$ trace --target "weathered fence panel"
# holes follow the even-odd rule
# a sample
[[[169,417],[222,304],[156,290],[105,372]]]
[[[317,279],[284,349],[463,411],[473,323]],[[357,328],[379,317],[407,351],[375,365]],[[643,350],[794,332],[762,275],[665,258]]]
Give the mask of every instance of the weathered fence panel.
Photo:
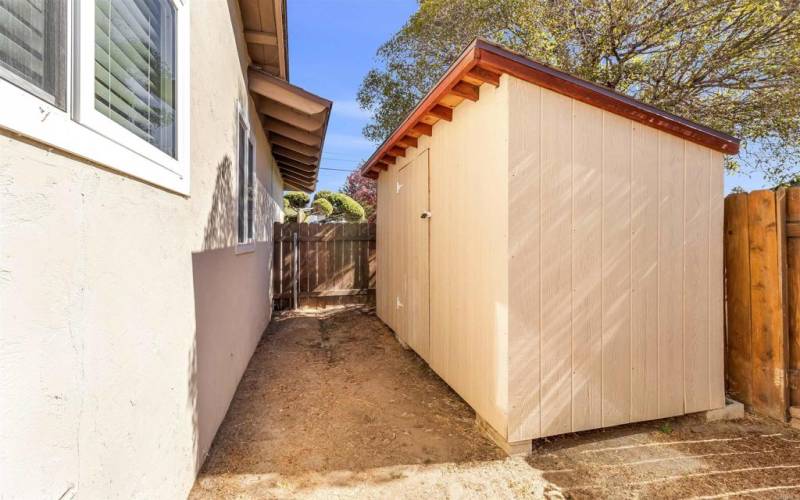
[[[726,346],[726,380],[728,393],[758,412],[782,420],[787,418],[790,405],[800,403],[800,399],[790,400],[790,338],[798,339],[797,328],[790,328],[790,318],[798,313],[798,307],[791,305],[790,288],[797,289],[800,255],[789,253],[800,249],[799,242],[787,241],[787,190],[782,189],[775,191],[766,190],[730,195],[725,201]],[[797,197],[800,189],[788,189],[790,197]],[[796,261],[794,265],[787,264],[792,260]]]
[[[275,308],[279,310],[294,307],[324,307],[330,305],[368,303],[374,302],[376,265],[375,224],[361,223],[328,223],[316,224],[294,223],[275,223],[274,228],[274,271],[273,280],[274,294],[273,299]],[[296,285],[297,304],[294,303]]]

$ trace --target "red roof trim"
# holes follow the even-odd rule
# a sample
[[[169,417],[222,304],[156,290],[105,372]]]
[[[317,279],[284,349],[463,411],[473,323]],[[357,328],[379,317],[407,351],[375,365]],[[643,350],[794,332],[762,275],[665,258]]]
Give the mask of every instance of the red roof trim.
[[[371,171],[379,159],[407,134],[409,130],[455,86],[462,80],[468,71],[477,66],[500,73],[505,73],[586,103],[727,154],[736,154],[739,150],[739,139],[636,100],[632,98],[539,63],[481,39],[477,39],[469,45],[445,74],[391,135],[373,154],[361,169],[362,174],[375,177],[376,173]]]

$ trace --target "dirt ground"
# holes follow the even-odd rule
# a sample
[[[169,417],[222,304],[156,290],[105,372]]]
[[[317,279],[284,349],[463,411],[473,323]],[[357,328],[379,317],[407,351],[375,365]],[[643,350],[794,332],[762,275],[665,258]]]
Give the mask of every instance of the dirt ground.
[[[474,412],[412,352],[402,349],[389,330],[370,312],[360,309],[289,314],[276,318],[262,339],[247,370],[189,499],[246,498],[637,498],[800,498],[800,433],[776,422],[751,416],[735,422],[702,423],[697,417],[685,417],[565,436],[536,442],[533,453],[527,457],[508,458],[476,429]]]

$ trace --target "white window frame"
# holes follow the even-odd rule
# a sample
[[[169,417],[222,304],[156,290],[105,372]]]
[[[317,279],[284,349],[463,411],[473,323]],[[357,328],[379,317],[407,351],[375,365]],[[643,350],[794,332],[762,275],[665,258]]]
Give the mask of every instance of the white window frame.
[[[190,192],[190,60],[190,39],[189,6],[185,0],[169,0],[175,5],[176,31],[176,158],[170,156],[94,110],[94,1],[68,1],[67,38],[68,42],[67,67],[67,111],[62,110],[5,80],[0,79],[0,102],[4,103],[4,109],[0,113],[0,126],[34,140],[174,192],[188,196]]]
[[[251,131],[247,107],[237,100],[236,143],[236,174],[237,178],[236,193],[236,239],[235,254],[249,253],[254,251],[256,238],[254,221],[248,217],[247,196],[248,188],[252,189],[253,203],[253,219],[255,219],[257,197],[255,180],[257,167],[256,160],[256,143]],[[244,146],[243,165],[244,178],[240,177],[239,160],[239,148]],[[240,217],[244,217],[243,240],[239,240],[239,225]],[[252,149],[252,159],[253,169],[252,176],[249,175],[250,149]],[[239,200],[242,184],[244,184],[244,200]],[[243,213],[238,210],[241,202]],[[239,134],[243,129],[244,135]],[[247,236],[249,232],[253,237]]]

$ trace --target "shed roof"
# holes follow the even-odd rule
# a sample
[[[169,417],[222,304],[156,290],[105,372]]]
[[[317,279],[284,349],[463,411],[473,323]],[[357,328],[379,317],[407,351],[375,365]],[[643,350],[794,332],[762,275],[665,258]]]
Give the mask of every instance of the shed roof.
[[[737,154],[739,149],[739,139],[647,104],[599,85],[581,79],[537,62],[500,46],[479,38],[470,44],[431,90],[380,147],[374,152],[361,169],[362,175],[375,178],[410,147],[416,147],[418,138],[422,135],[432,135],[432,125],[441,120],[452,121],[452,110],[465,99],[478,101],[480,84],[488,83],[498,87],[501,74],[507,74],[652,127],[727,154]]]

